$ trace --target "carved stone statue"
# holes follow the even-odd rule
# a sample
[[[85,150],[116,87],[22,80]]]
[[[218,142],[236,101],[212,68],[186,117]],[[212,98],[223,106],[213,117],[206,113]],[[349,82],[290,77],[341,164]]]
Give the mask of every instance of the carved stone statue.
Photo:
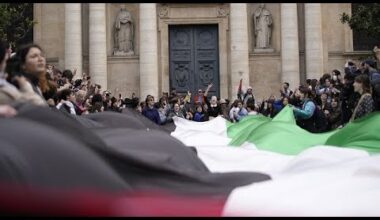
[[[133,55],[134,55],[134,47],[133,43],[134,35],[134,29],[132,17],[130,13],[123,6],[116,17],[114,29],[114,55],[118,56]]]
[[[254,16],[255,36],[255,48],[262,49],[270,48],[271,44],[271,36],[272,26],[273,22],[271,14],[266,8],[265,10],[265,4],[261,3],[260,5],[259,3],[259,8],[254,12]]]

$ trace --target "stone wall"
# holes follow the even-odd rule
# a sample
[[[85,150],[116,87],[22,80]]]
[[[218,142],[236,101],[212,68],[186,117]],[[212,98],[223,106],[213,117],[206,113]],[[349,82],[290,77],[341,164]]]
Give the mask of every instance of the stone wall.
[[[60,4],[34,4],[34,19],[37,23],[34,27],[34,42],[42,47],[46,55],[47,61],[51,63],[61,69],[63,68],[64,64],[64,43],[65,19],[64,4],[58,3]]]
[[[325,64],[324,69],[326,73],[330,72],[334,69],[337,69],[343,73],[344,69],[344,64],[350,59],[356,62],[360,60],[365,59],[372,54],[370,51],[366,52],[361,52],[353,51],[352,36],[352,31],[347,24],[342,24],[340,21],[340,16],[343,12],[351,14],[351,4],[325,3],[327,4],[322,4],[322,18],[323,38],[325,54]]]
[[[261,55],[250,55],[249,61],[250,63],[250,83],[253,88],[253,91],[258,102],[259,101],[269,98],[270,95],[273,94],[277,97],[279,96],[279,90],[281,87],[281,57],[279,52],[275,54]]]
[[[233,94],[238,85],[231,85],[231,69],[229,7],[229,3],[224,4],[157,4],[158,60],[158,75],[159,93],[169,90],[168,55],[168,25],[175,24],[218,24],[219,34],[220,91],[223,98],[227,98],[229,94]],[[139,50],[139,3],[114,3],[106,5],[107,41],[107,79],[109,90],[113,92],[120,93],[124,96],[130,96],[133,91],[139,96],[140,83]],[[275,52],[265,53],[254,53],[254,37],[253,14],[259,3],[247,3],[249,58],[249,74],[250,82],[258,99],[268,98],[271,93],[278,96],[278,91],[281,85],[281,7],[280,3],[269,3],[264,6],[271,12],[273,19],[272,39],[271,44]],[[323,72],[331,72],[334,68],[343,71],[343,67],[347,59],[355,60],[368,57],[371,52],[354,52],[352,45],[352,32],[348,26],[340,22],[339,15],[345,12],[350,13],[351,7],[350,3],[338,4],[321,4],[322,16],[323,62]],[[64,4],[39,4],[34,4],[34,17],[37,22],[34,28],[34,41],[42,46],[46,53],[47,61],[64,70],[64,58],[65,8]],[[131,12],[134,22],[134,49],[135,55],[128,57],[113,57],[113,28],[116,15],[122,5],[125,5],[126,9]],[[89,3],[82,3],[82,40],[83,66],[84,72],[88,72],[89,60]],[[306,79],[305,66],[305,40],[304,3],[298,3],[298,13],[300,64],[300,78],[302,82]],[[292,90],[296,85],[291,85]]]
[[[118,96],[119,93],[121,93],[123,97],[131,97],[132,93],[140,94],[139,60],[137,56],[127,58],[119,57],[108,57],[108,90],[114,94]]]

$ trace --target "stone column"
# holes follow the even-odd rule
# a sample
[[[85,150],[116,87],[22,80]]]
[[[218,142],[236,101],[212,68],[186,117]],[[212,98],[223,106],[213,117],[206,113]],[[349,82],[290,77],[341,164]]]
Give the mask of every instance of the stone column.
[[[82,65],[82,18],[81,3],[65,3],[65,69],[69,69],[72,71],[77,68],[77,73],[74,77],[74,79],[80,78],[83,70]]]
[[[300,84],[299,52],[298,26],[297,7],[297,3],[281,3],[281,55],[282,77],[282,82],[289,82],[291,90],[296,87]]]
[[[345,50],[343,51],[348,52],[353,52],[353,32],[349,25],[344,25],[344,32]],[[347,13],[350,17],[351,15],[352,10],[351,5],[353,4],[349,3],[345,3],[347,4],[342,4],[344,5],[344,9],[345,13]]]
[[[231,77],[230,92],[229,97],[232,101],[236,97],[238,85],[239,85],[240,79],[243,79],[243,86],[246,87],[250,85],[249,74],[249,55],[248,32],[248,26],[247,7],[247,3],[230,3],[230,34],[231,56]]]
[[[139,57],[140,69],[140,96],[141,100],[145,100],[146,96],[149,94],[154,96],[156,101],[158,98],[158,63],[157,32],[156,3],[139,3],[140,16],[140,38],[139,49],[140,53]]]
[[[311,79],[316,78],[314,79],[319,79],[323,74],[323,47],[322,36],[321,7],[321,3],[305,3],[305,47],[306,69],[306,74],[307,78]]]
[[[106,3],[89,3],[89,72],[91,76],[92,82],[101,85],[103,91],[107,89],[107,62],[106,39]]]

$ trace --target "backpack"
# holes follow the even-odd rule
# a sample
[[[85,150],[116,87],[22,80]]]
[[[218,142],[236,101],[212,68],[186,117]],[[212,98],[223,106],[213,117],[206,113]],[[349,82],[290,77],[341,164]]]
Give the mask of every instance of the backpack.
[[[301,120],[297,121],[297,124],[302,128],[310,132],[315,133],[321,133],[327,131],[328,122],[326,117],[323,111],[318,108],[314,101],[309,100],[308,102],[313,102],[315,106],[316,106],[312,116],[308,119]]]
[[[312,119],[313,117],[313,122],[315,129],[314,133],[321,133],[327,131],[328,123],[328,121],[323,111],[316,106],[316,107],[313,114]]]

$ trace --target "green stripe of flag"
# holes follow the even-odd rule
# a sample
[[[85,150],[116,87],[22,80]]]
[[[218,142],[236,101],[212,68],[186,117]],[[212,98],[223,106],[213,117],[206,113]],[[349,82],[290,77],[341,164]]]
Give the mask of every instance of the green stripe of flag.
[[[261,115],[255,116],[246,116],[241,122],[233,124],[228,122],[227,127],[227,136],[232,139],[230,145],[235,146],[239,146],[247,141],[256,145],[258,149],[266,150],[289,155],[295,155],[310,147],[317,145],[329,145],[342,147],[346,147],[365,150],[370,153],[376,153],[380,152],[380,113],[373,113],[361,119],[347,125],[344,128],[324,133],[314,134],[300,128],[296,124],[292,109],[287,106],[272,119]]]

